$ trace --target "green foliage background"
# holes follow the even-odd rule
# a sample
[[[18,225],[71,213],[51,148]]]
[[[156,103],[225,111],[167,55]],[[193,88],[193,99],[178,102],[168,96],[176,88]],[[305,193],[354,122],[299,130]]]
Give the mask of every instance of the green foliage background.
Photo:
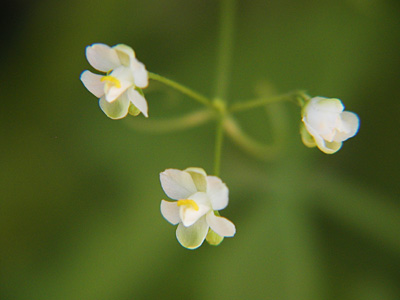
[[[229,99],[230,103],[254,97],[258,86],[264,84],[280,92],[306,88],[309,94],[341,98],[347,109],[358,113],[361,119],[360,134],[345,143],[342,150],[331,156],[303,146],[298,131],[300,118],[298,108],[289,104],[279,106],[287,115],[286,145],[280,156],[265,164],[249,156],[227,139],[223,151],[221,176],[230,188],[230,206],[221,213],[237,225],[237,235],[215,248],[206,244],[194,251],[183,249],[175,239],[175,228],[164,220],[159,211],[160,200],[165,197],[157,174],[167,168],[203,167],[212,174],[214,127],[212,123],[191,130],[157,135],[135,129],[138,120],[111,121],[101,112],[95,99],[79,81],[80,72],[90,68],[84,56],[85,46],[98,42],[131,45],[150,71],[164,75],[210,96],[214,91],[219,9],[218,1],[155,0],[137,1],[48,1],[12,2],[4,15],[1,67],[1,113],[0,299],[76,300],[141,299],[305,299],[400,299],[399,143],[400,7],[397,1],[362,0],[320,1],[239,1]],[[152,81],[146,93],[152,118],[172,117],[197,109],[199,104]],[[263,110],[255,110],[239,116],[242,125],[253,136],[269,140],[269,119]]]

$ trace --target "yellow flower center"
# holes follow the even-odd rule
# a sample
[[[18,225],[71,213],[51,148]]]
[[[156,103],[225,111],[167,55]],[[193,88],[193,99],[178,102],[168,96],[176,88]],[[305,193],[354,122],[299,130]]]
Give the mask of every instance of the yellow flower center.
[[[192,208],[197,211],[199,210],[199,206],[197,204],[194,200],[186,199],[181,199],[183,200],[178,200],[177,203],[178,206],[187,206],[188,208]]]
[[[110,75],[106,75],[101,78],[101,82],[105,82],[103,81],[107,82],[105,83],[111,86],[115,86],[117,88],[121,88],[121,84],[119,80],[117,78]]]

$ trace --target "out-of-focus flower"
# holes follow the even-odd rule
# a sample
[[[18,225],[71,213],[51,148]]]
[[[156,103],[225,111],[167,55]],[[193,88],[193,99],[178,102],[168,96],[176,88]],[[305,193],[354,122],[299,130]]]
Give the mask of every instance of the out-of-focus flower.
[[[302,120],[303,124],[301,130],[302,142],[308,147],[313,147],[317,146],[321,151],[327,154],[331,154],[336,152],[342,147],[342,142],[354,136],[357,132],[359,128],[359,118],[355,113],[344,111],[344,106],[341,101],[342,100],[322,97],[314,97],[307,102],[304,107],[302,113]]]
[[[104,44],[97,43],[86,48],[86,57],[93,68],[106,74],[100,75],[87,70],[82,73],[80,78],[87,89],[99,99],[99,104],[104,113],[109,117],[113,119],[120,119],[124,117],[129,113],[135,116],[142,112],[145,117],[148,117],[148,106],[141,89],[147,87],[148,83],[148,74],[144,64],[138,61],[135,56],[133,49],[128,46],[121,44],[111,47]]]
[[[188,168],[183,171],[175,169],[168,169],[160,174],[160,179],[162,187],[167,196],[178,201],[170,201],[162,200],[161,205],[161,212],[164,218],[173,225],[179,224],[176,233],[177,239],[183,247],[190,249],[196,249],[201,245],[208,234],[211,237],[206,240],[215,245],[219,244],[224,237],[231,237],[235,235],[236,230],[234,224],[224,217],[220,217],[218,211],[224,209],[228,203],[228,196],[229,192],[227,187],[217,176],[207,176],[206,172],[200,168]]]

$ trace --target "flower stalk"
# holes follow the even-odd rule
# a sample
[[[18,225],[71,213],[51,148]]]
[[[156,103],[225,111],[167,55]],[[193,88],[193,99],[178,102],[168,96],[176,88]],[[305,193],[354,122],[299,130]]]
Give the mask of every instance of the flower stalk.
[[[207,107],[212,107],[212,103],[211,103],[210,99],[191,89],[181,84],[177,83],[177,82],[162,76],[151,72],[149,72],[149,78],[156,81],[160,82],[184,94],[204,105],[209,106]]]
[[[218,112],[217,125],[216,130],[215,143],[214,164],[214,175],[219,177],[220,173],[221,161],[222,152],[222,148],[224,136],[224,122],[227,115],[226,109],[225,102],[221,101],[217,101],[215,102],[214,102],[216,109]]]
[[[226,101],[229,82],[229,78],[233,51],[234,27],[234,23],[236,8],[236,0],[221,0],[221,24],[219,34],[218,56],[217,61],[216,84],[215,95],[215,99],[221,99],[224,101]]]
[[[229,112],[234,113],[246,111],[252,109],[261,107],[273,103],[284,101],[291,101],[299,105],[299,106],[303,106],[304,100],[309,98],[304,91],[294,91],[285,94],[271,97],[264,97],[256,99],[240,102],[233,104],[229,107]]]

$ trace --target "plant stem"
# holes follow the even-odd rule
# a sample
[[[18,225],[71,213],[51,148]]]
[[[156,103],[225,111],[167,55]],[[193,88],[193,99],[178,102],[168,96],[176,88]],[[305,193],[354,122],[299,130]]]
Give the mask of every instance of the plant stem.
[[[271,103],[283,101],[293,101],[297,104],[301,106],[304,101],[304,95],[305,95],[303,91],[294,91],[281,95],[272,97],[255,99],[253,100],[236,103],[232,105],[228,110],[232,113],[244,111],[262,106],[264,106]]]
[[[221,157],[222,149],[224,134],[224,128],[223,126],[224,122],[224,118],[221,116],[218,118],[216,132],[215,145],[215,149],[214,170],[214,175],[219,177],[220,173]]]
[[[212,110],[208,109],[203,109],[198,111],[192,112],[182,116],[173,118],[165,119],[147,119],[129,118],[127,122],[128,125],[133,128],[140,131],[154,133],[163,133],[174,132],[178,131],[185,130],[201,125],[212,119],[215,119],[215,114]]]
[[[233,44],[234,26],[234,21],[236,4],[236,0],[221,0],[221,25],[219,35],[218,57],[217,62],[216,88],[215,95],[215,99],[221,99],[226,102],[227,91],[228,89],[228,81],[230,73],[230,66],[232,55]]]
[[[224,121],[227,116],[227,111],[226,107],[229,78],[233,44],[234,25],[234,21],[236,6],[236,0],[221,0],[221,6],[219,40],[217,64],[216,83],[215,98],[214,96],[213,107],[218,115],[215,142],[214,171],[214,176],[219,176],[220,172],[222,149],[224,133]]]
[[[252,138],[246,134],[232,117],[226,117],[223,124],[225,130],[232,140],[235,143],[246,151],[250,154],[257,158],[265,161],[269,161],[275,158],[279,152],[281,146],[277,144],[272,144],[270,145],[261,143]]]
[[[148,72],[149,78],[160,82],[173,88],[195,100],[209,107],[213,107],[213,106],[210,100],[206,97],[174,81],[157,74],[150,72]]]

